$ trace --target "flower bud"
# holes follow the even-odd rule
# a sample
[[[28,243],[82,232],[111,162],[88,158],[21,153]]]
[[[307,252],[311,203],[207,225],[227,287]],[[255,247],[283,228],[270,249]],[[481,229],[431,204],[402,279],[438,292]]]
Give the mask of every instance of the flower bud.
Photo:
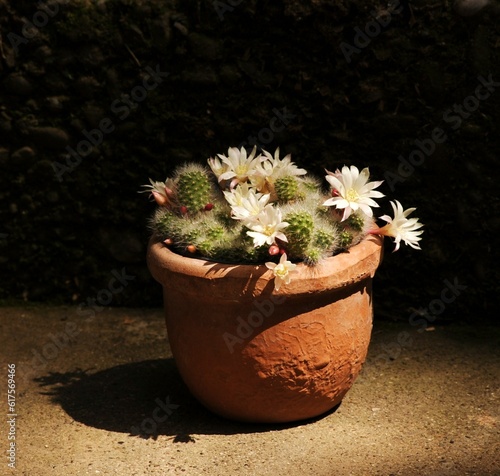
[[[156,191],[153,191],[151,192],[156,202],[159,206],[164,206],[166,205],[168,201],[166,197],[160,193]]]
[[[271,245],[269,248],[269,255],[273,256],[279,254],[280,252],[280,248],[276,245]]]

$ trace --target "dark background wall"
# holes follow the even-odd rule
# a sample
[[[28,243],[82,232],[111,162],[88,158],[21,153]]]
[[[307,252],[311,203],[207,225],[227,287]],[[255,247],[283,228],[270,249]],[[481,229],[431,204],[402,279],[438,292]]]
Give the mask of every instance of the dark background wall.
[[[390,212],[389,199],[398,198],[405,207],[414,206],[425,227],[421,252],[405,248],[392,255],[392,244],[387,240],[386,257],[375,280],[377,316],[402,319],[429,308],[437,323],[461,320],[492,323],[499,290],[497,237],[499,229],[500,22],[498,3],[492,3],[475,16],[460,16],[449,2],[422,1],[417,3],[309,0],[67,1],[38,3],[0,0],[0,179],[0,296],[3,302],[96,303],[131,306],[161,306],[161,289],[150,277],[144,261],[148,237],[147,222],[155,206],[136,191],[151,178],[163,181],[176,165],[191,160],[204,163],[208,157],[256,138],[259,145],[273,152],[277,146],[314,175],[348,164],[370,167],[373,179],[386,179],[381,214]],[[438,304],[446,280],[463,285],[453,302]],[[127,285],[121,293],[103,292],[116,272]],[[418,139],[427,153],[418,153]],[[470,5],[462,1],[461,14]]]

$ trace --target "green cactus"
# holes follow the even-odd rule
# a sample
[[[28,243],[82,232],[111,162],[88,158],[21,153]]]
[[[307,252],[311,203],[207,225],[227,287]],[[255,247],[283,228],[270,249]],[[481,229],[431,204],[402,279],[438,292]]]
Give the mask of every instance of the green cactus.
[[[323,258],[325,253],[324,252],[321,248],[315,247],[310,247],[306,252],[304,258],[304,262],[309,266],[314,266]]]
[[[203,167],[199,166],[190,165],[181,168],[178,172],[176,181],[177,199],[180,208],[185,207],[185,211],[191,214],[204,210],[205,206],[211,202],[212,198],[212,185],[208,173]]]
[[[294,200],[301,200],[305,197],[304,193],[300,190],[299,185],[298,179],[294,176],[286,176],[281,178],[277,179],[274,185],[276,194],[279,202],[285,203],[290,202]]]
[[[159,238],[174,251],[178,253],[225,263],[259,263],[279,259],[279,255],[271,258],[269,244],[255,248],[254,241],[248,234],[249,224],[239,218],[224,195],[226,185],[218,186],[215,177],[203,166],[192,163],[178,168],[172,177],[166,179],[165,185],[169,199],[164,203],[159,202],[160,208],[151,220],[151,227]],[[322,204],[330,197],[323,195],[320,182],[312,177],[288,175],[281,177],[278,173],[268,206],[279,207],[283,221],[289,224],[282,229],[288,241],[276,239],[274,244],[286,252],[290,261],[301,261],[312,266],[322,260],[359,243],[374,225],[372,218],[359,211],[352,213],[346,221],[341,219],[342,213]],[[248,198],[242,195],[238,199],[243,206],[248,206]],[[147,188],[154,189],[155,183]]]
[[[238,264],[242,262],[249,263],[257,263],[265,261],[268,257],[268,246],[256,247],[253,246],[253,242],[246,234],[245,230],[242,228],[237,232],[226,230],[225,234],[222,238],[212,242],[210,255],[206,255],[210,258],[221,262]]]
[[[339,247],[344,249],[349,247],[351,244],[353,240],[353,234],[346,230],[342,230],[339,234]]]
[[[153,219],[151,224],[160,236],[161,239],[170,239],[176,241],[182,234],[183,224],[182,219],[178,216],[173,214],[166,210],[167,209],[162,208],[157,211]]]
[[[357,232],[361,232],[363,229],[365,225],[365,221],[363,217],[359,214],[357,213],[353,213],[355,214],[351,214],[347,220],[347,224],[354,230]]]
[[[202,227],[200,231],[200,235],[193,243],[197,250],[204,256],[211,258],[215,256],[222,242],[224,247],[227,239],[227,230],[221,224],[214,222],[215,223],[206,224],[206,227]]]
[[[296,212],[291,212],[286,215],[284,221],[288,222],[289,224],[285,230],[285,234],[288,240],[286,247],[290,257],[302,258],[310,243],[314,227],[314,220],[312,215],[306,211],[298,211]]]
[[[334,245],[335,241],[335,236],[333,232],[329,232],[323,229],[316,230],[313,239],[313,244],[322,249],[326,250],[330,248]]]

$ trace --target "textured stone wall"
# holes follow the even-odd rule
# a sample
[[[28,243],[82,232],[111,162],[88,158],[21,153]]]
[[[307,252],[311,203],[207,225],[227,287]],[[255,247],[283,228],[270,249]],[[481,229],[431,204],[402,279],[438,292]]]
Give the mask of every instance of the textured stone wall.
[[[163,180],[176,165],[191,159],[202,163],[211,155],[227,151],[228,146],[256,144],[272,151],[278,145],[302,166],[321,177],[324,166],[333,169],[346,164],[369,165],[374,179],[386,179],[386,195],[418,209],[417,215],[426,225],[422,253],[404,250],[392,256],[390,244],[376,285],[381,313],[402,316],[440,296],[444,280],[456,277],[468,285],[467,296],[448,306],[447,313],[473,306],[481,316],[492,312],[499,274],[490,264],[499,256],[492,244],[498,230],[498,187],[500,78],[500,30],[495,3],[473,16],[460,17],[449,3],[422,2],[412,7],[406,2],[221,0],[217,1],[89,1],[0,2],[1,51],[0,68],[0,296],[5,299],[80,303],[100,296],[101,302],[112,305],[160,305],[162,294],[145,267],[148,219],[155,207],[136,191],[151,178]],[[475,97],[481,78],[491,83],[488,97]],[[127,285],[115,294],[108,287],[117,273]],[[387,199],[382,212],[390,212]]]

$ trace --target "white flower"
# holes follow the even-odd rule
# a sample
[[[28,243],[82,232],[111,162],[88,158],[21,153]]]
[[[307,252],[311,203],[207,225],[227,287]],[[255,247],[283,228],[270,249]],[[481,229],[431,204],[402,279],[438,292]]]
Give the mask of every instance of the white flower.
[[[235,183],[242,183],[248,181],[250,177],[256,173],[256,167],[260,159],[260,155],[255,157],[256,151],[256,147],[254,147],[250,155],[247,158],[247,153],[244,147],[239,150],[235,147],[230,147],[228,150],[228,156],[221,154],[217,155],[221,159],[222,163],[215,159],[209,160],[209,164],[217,177],[219,182],[227,180],[230,180]],[[224,165],[226,166],[224,170]]]
[[[323,206],[334,206],[340,209],[344,209],[342,221],[348,218],[352,212],[360,209],[367,215],[371,217],[373,214],[371,207],[378,207],[378,204],[371,198],[379,198],[385,196],[380,192],[372,190],[380,185],[384,181],[369,182],[369,168],[364,168],[360,173],[357,167],[353,166],[350,167],[344,166],[341,173],[338,169],[335,173],[328,172],[326,179],[332,187],[332,193],[336,195],[324,202]]]
[[[266,262],[265,264],[267,268],[272,270],[275,278],[274,285],[275,290],[278,291],[282,284],[289,284],[291,280],[290,274],[297,271],[295,269],[297,265],[294,264],[287,260],[287,254],[283,253],[278,264],[271,262]]]
[[[139,192],[149,192],[159,206],[167,206],[172,203],[172,200],[174,196],[174,192],[175,186],[173,180],[169,178],[166,182],[154,181],[150,177],[150,185],[142,185],[146,189]]]
[[[218,179],[224,173],[228,170],[228,166],[220,161],[218,158],[209,158],[207,161],[212,171],[217,178]]]
[[[401,239],[408,245],[415,249],[421,249],[418,243],[421,239],[419,235],[423,234],[423,230],[419,230],[423,225],[418,218],[406,218],[417,208],[410,208],[404,211],[400,202],[396,200],[395,202],[390,201],[394,214],[394,219],[387,215],[379,217],[388,224],[374,232],[378,234],[395,238],[395,251],[399,250]]]
[[[263,194],[255,192],[253,189],[249,189],[245,197],[236,193],[232,194],[231,192],[224,192],[225,196],[230,204],[232,200],[235,204],[239,201],[240,205],[231,205],[233,219],[244,220],[249,220],[253,221],[264,209],[268,203],[270,196],[269,194]],[[236,195],[229,198],[228,195]]]
[[[288,241],[286,237],[281,230],[290,224],[286,222],[282,222],[282,215],[280,210],[268,204],[252,221],[248,221],[244,224],[252,231],[247,231],[247,235],[253,238],[255,247],[261,246],[265,244],[271,245],[274,244],[276,239],[279,239],[286,242]]]
[[[304,175],[308,172],[304,169],[298,168],[291,160],[291,155],[289,154],[282,159],[279,158],[279,147],[275,151],[274,158],[268,151],[263,151],[263,153],[266,158],[261,160],[261,162],[257,168],[258,172],[267,179],[270,183],[274,183],[276,179],[287,176],[295,176]]]
[[[239,184],[234,188],[229,191],[223,191],[226,201],[232,206],[242,206],[244,199],[249,197],[250,194],[254,194],[258,199],[263,195],[257,192],[249,183],[245,182],[240,184]]]

